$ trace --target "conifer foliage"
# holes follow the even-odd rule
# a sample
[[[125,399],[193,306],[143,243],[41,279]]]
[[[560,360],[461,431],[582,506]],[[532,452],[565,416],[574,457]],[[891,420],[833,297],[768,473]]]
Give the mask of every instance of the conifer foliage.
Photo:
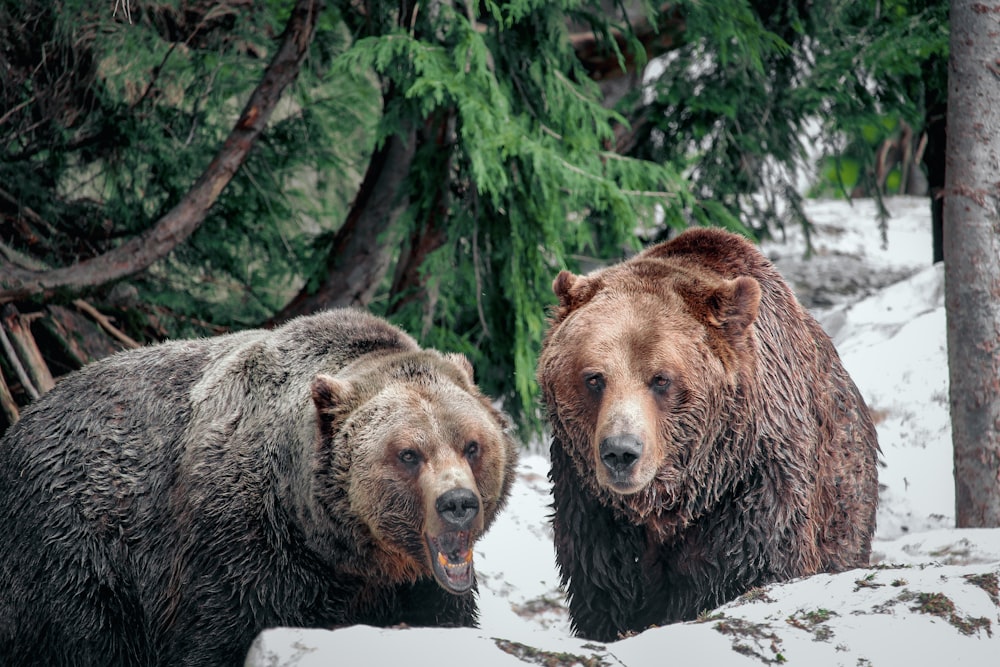
[[[774,211],[748,196],[766,186],[771,164],[790,165],[803,158],[796,134],[810,113],[830,118],[885,114],[890,96],[920,124],[910,67],[858,67],[845,79],[860,85],[866,97],[836,89],[837,72],[822,63],[848,63],[859,47],[847,37],[861,26],[865,45],[904,23],[927,45],[935,32],[905,21],[924,9],[897,2],[835,3],[833,28],[810,16],[811,3],[732,0],[662,4],[592,0],[431,1],[319,0],[120,0],[0,0],[0,344],[0,403],[4,428],[48,381],[123,345],[272,324],[323,307],[353,304],[390,317],[428,345],[469,354],[484,390],[500,397],[524,427],[536,424],[535,362],[556,272],[616,259],[667,230],[694,223],[765,230]],[[158,234],[212,172],[222,174],[203,193],[197,219],[180,217],[186,232]],[[76,279],[89,261],[113,255],[114,278],[87,282]],[[639,73],[649,56],[671,51],[645,86]],[[153,235],[167,252],[151,263],[139,261]],[[246,138],[238,163],[227,150],[235,136]],[[626,80],[625,96],[606,92],[614,80]],[[877,6],[892,20],[872,21]]]

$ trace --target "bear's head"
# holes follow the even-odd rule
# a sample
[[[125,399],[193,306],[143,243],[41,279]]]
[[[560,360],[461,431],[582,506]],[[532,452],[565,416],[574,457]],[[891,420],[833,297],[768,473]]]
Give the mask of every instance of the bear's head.
[[[335,377],[321,374],[313,380],[312,394],[320,422],[320,440],[316,478],[318,501],[338,524],[351,524],[358,542],[370,546],[360,554],[368,561],[356,564],[371,574],[380,570],[387,583],[400,583],[432,575],[444,589],[459,595],[474,586],[473,544],[490,525],[507,499],[518,454],[504,418],[479,391],[473,381],[471,364],[460,354],[443,355],[429,349],[378,356],[353,363]]]
[[[762,294],[757,280],[745,276],[729,279],[682,258],[666,258],[646,255],[582,277],[563,270],[552,284],[558,300],[539,360],[538,376],[556,438],[568,453],[581,479],[594,495],[640,523],[652,513],[682,513],[679,507],[705,501],[696,497],[713,471],[712,449],[725,434],[719,431],[732,426],[727,412],[754,357],[753,328]]]

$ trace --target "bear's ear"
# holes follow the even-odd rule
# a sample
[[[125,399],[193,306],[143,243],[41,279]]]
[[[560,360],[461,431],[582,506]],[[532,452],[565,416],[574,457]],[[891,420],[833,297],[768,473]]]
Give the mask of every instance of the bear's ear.
[[[725,282],[708,297],[708,323],[720,329],[732,338],[742,335],[758,316],[761,295],[760,284],[753,277],[742,276]]]
[[[313,380],[311,387],[311,395],[321,423],[328,424],[334,422],[353,392],[353,386],[349,381],[339,380],[324,374],[318,374]]]
[[[560,318],[589,301],[598,290],[600,286],[598,281],[584,276],[578,276],[566,270],[562,270],[553,281],[552,289],[558,300]]]
[[[474,370],[472,364],[464,354],[458,353],[449,353],[444,355],[446,359],[456,365],[466,376],[470,384],[474,384]]]

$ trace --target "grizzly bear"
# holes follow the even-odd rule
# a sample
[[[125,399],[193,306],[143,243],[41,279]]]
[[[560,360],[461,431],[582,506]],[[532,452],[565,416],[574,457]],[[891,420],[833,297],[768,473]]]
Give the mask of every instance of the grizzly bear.
[[[473,383],[471,364],[462,356],[421,349],[411,337],[380,318],[348,308],[295,319],[274,330],[255,330],[202,340],[169,342],[119,354],[72,373],[31,407],[0,443],[0,662],[15,665],[240,665],[255,635],[274,626],[334,627],[347,624],[471,626],[477,621],[472,545],[494,520],[509,494],[517,452],[505,420]]]
[[[575,631],[586,638],[610,641],[651,626],[691,619],[759,585],[814,573],[839,571],[868,564],[877,500],[877,438],[870,414],[826,334],[800,304],[770,262],[746,239],[722,230],[692,229],[616,265],[580,277],[563,270],[552,285],[558,299],[540,355],[538,373],[552,431],[550,477],[553,484],[553,521],[556,555]]]

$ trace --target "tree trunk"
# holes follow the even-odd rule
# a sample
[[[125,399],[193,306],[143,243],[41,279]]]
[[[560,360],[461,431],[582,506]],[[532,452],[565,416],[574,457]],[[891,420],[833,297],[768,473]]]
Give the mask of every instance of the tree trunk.
[[[390,136],[372,157],[358,193],[344,223],[336,234],[327,261],[327,269],[320,287],[311,293],[306,287],[277,315],[271,320],[270,324],[280,323],[294,316],[308,314],[320,309],[341,306],[367,307],[389,268],[398,239],[392,237],[396,223],[408,203],[403,187],[413,160],[416,144],[416,132],[409,130],[403,134]]]
[[[1000,4],[985,5],[975,0],[952,0],[950,7],[951,36],[948,84],[947,159],[944,242],[947,330],[956,491],[956,518],[958,527],[1000,527],[1000,188],[996,182],[1000,167],[1000,29]]]
[[[933,84],[940,78],[935,74],[941,67],[941,56],[934,55],[921,66],[924,83],[924,104],[925,108],[924,131],[927,140],[923,156],[923,164],[926,169],[929,193],[931,200],[932,244],[932,263],[943,261],[943,191],[945,186],[947,138],[947,91],[941,91],[941,87]]]
[[[433,252],[444,246],[448,239],[446,223],[451,197],[451,178],[453,146],[456,140],[455,131],[456,115],[454,109],[446,109],[427,119],[418,135],[418,140],[421,145],[433,144],[436,154],[448,156],[430,178],[435,188],[431,204],[424,212],[423,219],[417,221],[401,251],[390,288],[388,314],[395,314],[411,303],[418,302],[422,308],[422,321],[421,336],[426,336],[431,327],[439,293],[438,281],[421,270],[424,263]]]
[[[347,306],[368,307],[388,271],[403,235],[396,224],[410,202],[404,187],[416,152],[418,139],[416,127],[406,127],[391,135],[372,156],[358,192],[344,221],[336,234],[327,258],[326,269],[319,287],[311,290],[308,284],[278,313],[267,322],[270,327],[296,316],[308,314],[324,308]],[[399,5],[398,26],[411,27],[419,2],[404,0]],[[399,93],[392,84],[385,83],[383,97],[383,112],[390,108]]]
[[[36,271],[14,266],[0,258],[0,303],[39,295],[48,296],[58,289],[75,292],[114,281],[143,270],[166,255],[187,238],[200,226],[208,211],[244,161],[267,123],[285,88],[294,81],[309,47],[323,4],[322,0],[298,0],[291,14],[278,50],[221,149],[187,194],[150,229],[108,252],[71,266],[47,271]]]

